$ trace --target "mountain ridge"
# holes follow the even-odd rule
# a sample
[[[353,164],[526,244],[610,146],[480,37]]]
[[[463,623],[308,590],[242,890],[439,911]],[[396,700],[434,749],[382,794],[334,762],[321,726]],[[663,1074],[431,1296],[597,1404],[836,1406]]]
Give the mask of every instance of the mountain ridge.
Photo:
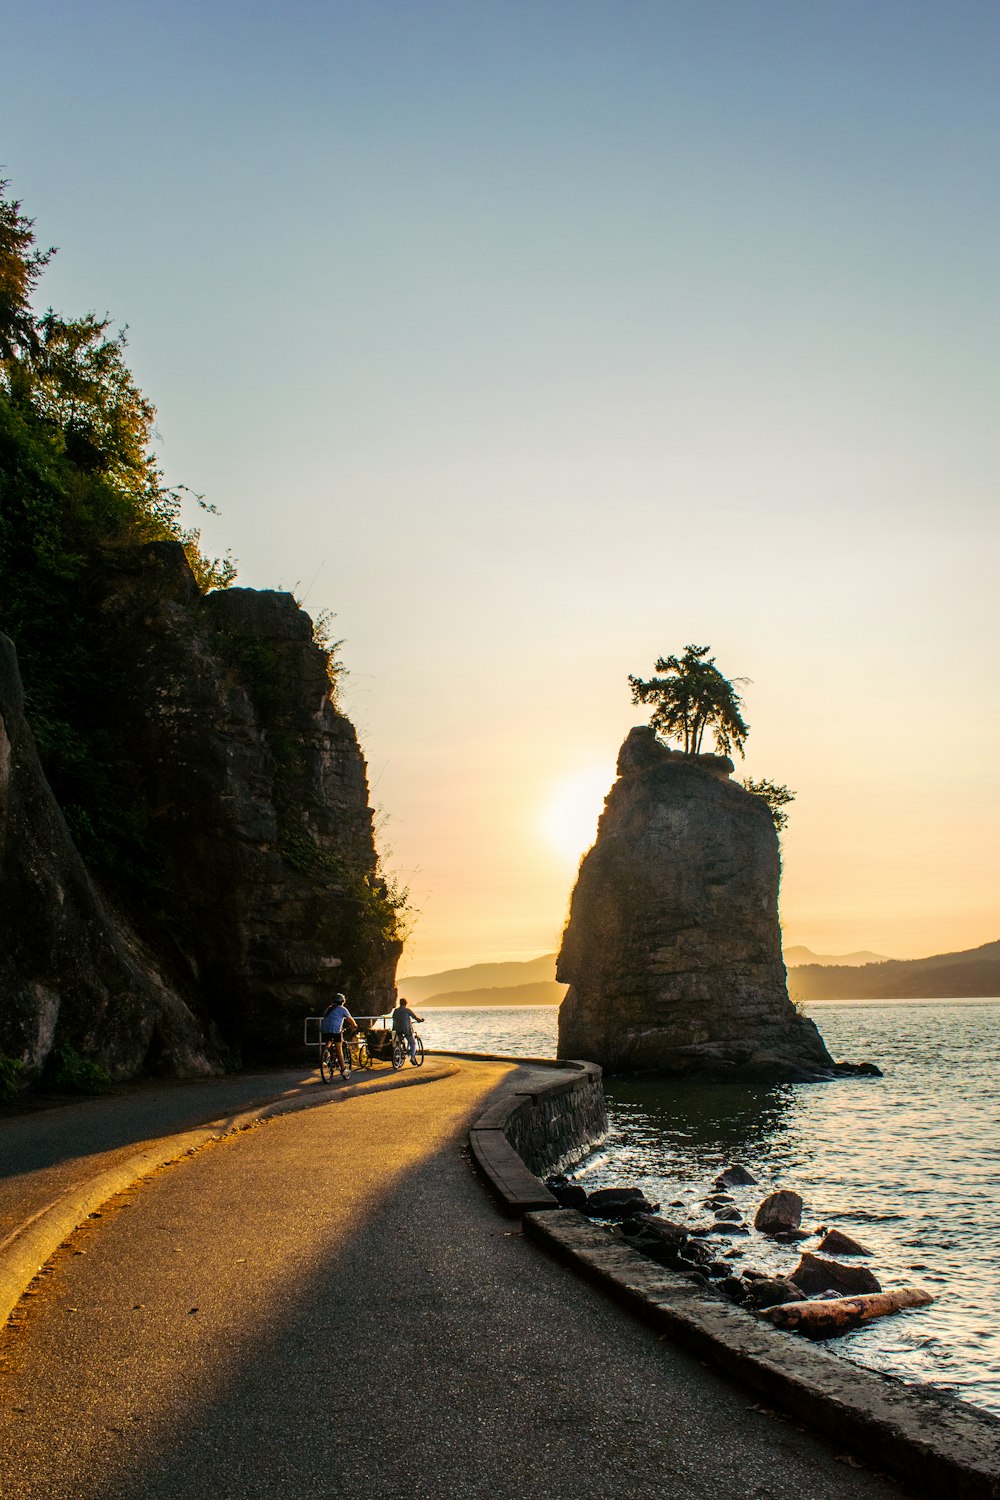
[[[914,960],[892,960],[855,967],[824,966],[817,964],[797,966],[789,974],[789,992],[793,1000],[804,1002],[843,999],[936,999],[990,997],[1000,995],[1000,939],[978,947]]]
[[[956,998],[1000,994],[1000,939],[971,949],[913,959],[889,959],[861,950],[843,955],[818,955],[802,945],[793,945],[785,951],[789,993],[793,1000],[908,998]],[[418,1005],[455,1006],[537,1004],[560,1004],[566,986],[555,983],[555,953],[529,960],[485,963],[399,979],[399,992]]]

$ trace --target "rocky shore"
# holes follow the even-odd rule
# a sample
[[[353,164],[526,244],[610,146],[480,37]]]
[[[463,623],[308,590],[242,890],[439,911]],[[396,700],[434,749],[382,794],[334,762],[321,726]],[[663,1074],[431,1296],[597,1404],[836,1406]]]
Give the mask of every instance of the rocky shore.
[[[552,1176],[545,1183],[559,1202],[607,1225],[609,1235],[622,1240],[651,1260],[681,1274],[710,1292],[779,1327],[816,1339],[835,1337],[886,1314],[931,1303],[934,1297],[919,1287],[885,1288],[864,1261],[873,1254],[868,1247],[831,1225],[802,1228],[803,1199],[790,1189],[779,1189],[761,1198],[749,1222],[732,1189],[757,1188],[757,1180],[747,1168],[735,1163],[718,1175],[697,1206],[697,1218],[689,1218],[690,1208],[679,1198],[668,1206],[682,1213],[665,1213],[636,1186],[605,1187],[591,1192],[564,1176]],[[797,1264],[779,1272],[751,1264],[754,1250],[760,1251],[784,1245]],[[742,1192],[743,1201],[759,1196]]]

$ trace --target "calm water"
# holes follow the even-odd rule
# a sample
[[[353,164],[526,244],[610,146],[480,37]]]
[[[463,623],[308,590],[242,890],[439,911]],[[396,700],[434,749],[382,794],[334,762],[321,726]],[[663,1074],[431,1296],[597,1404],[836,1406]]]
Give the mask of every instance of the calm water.
[[[702,1220],[698,1207],[718,1170],[737,1160],[754,1172],[760,1185],[731,1191],[749,1220],[762,1196],[780,1186],[796,1189],[805,1201],[803,1228],[835,1224],[874,1251],[868,1263],[885,1286],[923,1285],[939,1299],[931,1307],[887,1318],[826,1345],[859,1363],[930,1383],[1000,1415],[1000,1281],[995,1273],[1000,1203],[1000,1000],[827,1003],[810,1008],[836,1058],[877,1061],[886,1077],[768,1088],[611,1082],[606,1086],[611,1130],[599,1149],[576,1173],[585,1186],[635,1182],[669,1214],[674,1201]],[[429,1047],[552,1057],[555,1049],[556,1007],[427,1011],[423,1034]],[[739,1264],[789,1271],[800,1251],[776,1247],[755,1234],[734,1244],[746,1252]]]

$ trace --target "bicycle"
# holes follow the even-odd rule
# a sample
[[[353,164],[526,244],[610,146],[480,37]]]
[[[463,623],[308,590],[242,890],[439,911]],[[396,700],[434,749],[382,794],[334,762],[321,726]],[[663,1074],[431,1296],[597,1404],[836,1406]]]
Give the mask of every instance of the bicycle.
[[[352,1069],[350,1046],[345,1037],[341,1036],[343,1060],[343,1071],[338,1060],[336,1043],[333,1037],[322,1041],[320,1049],[320,1068],[321,1078],[324,1083],[332,1083],[337,1073],[346,1078],[350,1076]]]
[[[372,1061],[365,1037],[359,1033],[349,1036],[342,1032],[341,1037],[343,1061],[343,1077],[348,1078],[355,1067],[362,1070],[372,1067]],[[341,1071],[337,1058],[335,1040],[321,1042],[320,1057],[320,1071],[323,1082],[332,1083],[335,1074]]]
[[[406,1036],[401,1033],[393,1033],[392,1056],[391,1060],[393,1069],[398,1071],[404,1066],[409,1054],[409,1046]],[[412,1061],[414,1066],[419,1067],[423,1065],[424,1059],[424,1048],[422,1039],[414,1029],[412,1033],[414,1051]]]

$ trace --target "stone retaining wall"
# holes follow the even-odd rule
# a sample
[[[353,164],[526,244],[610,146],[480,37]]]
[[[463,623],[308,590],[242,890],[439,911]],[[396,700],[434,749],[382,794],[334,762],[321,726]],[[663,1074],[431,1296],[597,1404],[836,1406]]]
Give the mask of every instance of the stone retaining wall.
[[[515,1096],[518,1102],[508,1118],[504,1132],[510,1144],[530,1171],[541,1177],[561,1169],[587,1152],[608,1129],[601,1068],[593,1063],[570,1063],[576,1071],[572,1076],[538,1084]]]
[[[533,1210],[558,1209],[558,1201],[539,1178],[564,1168],[585,1154],[606,1131],[607,1125],[601,1068],[596,1064],[578,1061],[553,1063],[546,1059],[521,1060],[552,1071],[553,1077],[525,1083],[491,1104],[471,1128],[469,1138],[474,1160],[506,1212],[516,1217]]]

